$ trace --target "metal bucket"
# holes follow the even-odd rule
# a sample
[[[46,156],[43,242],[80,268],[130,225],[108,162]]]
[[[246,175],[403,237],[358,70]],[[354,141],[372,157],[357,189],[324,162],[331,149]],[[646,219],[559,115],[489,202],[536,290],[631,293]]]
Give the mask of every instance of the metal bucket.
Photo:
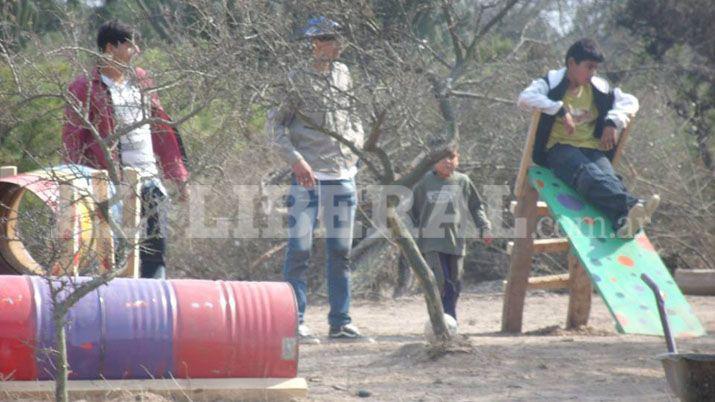
[[[667,381],[671,389],[682,401],[689,402],[708,402],[715,401],[715,355],[711,354],[679,353],[665,353],[657,356],[663,366],[666,375]]]

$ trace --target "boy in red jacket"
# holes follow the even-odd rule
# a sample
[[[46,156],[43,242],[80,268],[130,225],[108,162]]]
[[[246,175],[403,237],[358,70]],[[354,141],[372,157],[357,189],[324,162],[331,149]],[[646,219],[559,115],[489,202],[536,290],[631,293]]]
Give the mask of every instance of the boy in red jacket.
[[[90,77],[80,75],[69,85],[70,103],[65,110],[65,122],[62,134],[67,162],[79,164],[98,169],[108,169],[108,158],[119,168],[130,167],[138,169],[141,179],[142,219],[146,221],[146,238],[143,242],[140,254],[142,278],[165,278],[166,216],[167,193],[161,180],[161,170],[164,177],[175,182],[181,191],[180,200],[185,201],[188,197],[186,159],[181,140],[177,132],[170,124],[170,119],[160,104],[157,93],[146,91],[154,86],[146,71],[131,66],[132,59],[141,52],[135,41],[135,34],[131,28],[122,22],[114,20],[105,23],[98,29],[97,44],[102,57],[93,70]]]

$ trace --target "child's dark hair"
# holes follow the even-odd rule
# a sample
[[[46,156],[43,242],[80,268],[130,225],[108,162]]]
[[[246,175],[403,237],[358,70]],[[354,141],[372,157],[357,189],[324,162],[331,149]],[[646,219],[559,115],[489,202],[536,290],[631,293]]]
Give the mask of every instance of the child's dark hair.
[[[115,46],[128,41],[135,40],[135,35],[134,30],[129,25],[117,20],[111,20],[102,24],[99,29],[97,35],[97,45],[101,53],[104,52],[107,45],[111,44]]]
[[[458,145],[454,143],[449,143],[445,148],[446,153],[447,151],[447,157],[452,158],[459,155],[459,149]]]
[[[589,60],[601,63],[605,60],[604,56],[599,46],[596,41],[590,38],[584,38],[577,41],[571,45],[566,54],[565,59],[566,65],[568,65],[568,59],[572,57],[577,64],[584,60]]]

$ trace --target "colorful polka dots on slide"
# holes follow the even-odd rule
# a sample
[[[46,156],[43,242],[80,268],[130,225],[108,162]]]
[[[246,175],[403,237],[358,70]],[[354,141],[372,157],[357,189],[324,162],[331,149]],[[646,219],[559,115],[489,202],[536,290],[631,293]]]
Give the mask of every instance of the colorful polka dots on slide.
[[[672,317],[671,328],[676,336],[687,334],[703,335],[705,331],[657,254],[657,250],[643,232],[631,240],[608,236],[613,234],[610,220],[554,175],[550,170],[537,166],[529,168],[528,181],[537,191],[541,200],[546,202],[564,237],[568,237],[573,251],[581,262],[616,322],[616,327],[619,332],[634,334],[663,335],[654,296],[640,278],[641,273],[647,273],[658,285],[665,295],[668,312]]]
[[[582,209],[584,205],[580,200],[568,194],[564,193],[557,194],[557,199],[559,203],[569,210],[578,211]]]
[[[633,260],[629,257],[624,255],[619,255],[621,256],[618,256],[617,260],[620,264],[625,266],[629,268],[633,268],[635,264]]]

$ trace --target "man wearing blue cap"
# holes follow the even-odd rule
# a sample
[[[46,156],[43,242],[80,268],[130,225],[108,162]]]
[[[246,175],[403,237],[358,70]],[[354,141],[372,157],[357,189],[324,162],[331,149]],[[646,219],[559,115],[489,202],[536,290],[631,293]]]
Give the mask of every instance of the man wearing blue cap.
[[[321,219],[326,230],[327,285],[330,308],[328,316],[330,338],[358,338],[362,336],[349,315],[350,295],[350,278],[349,255],[351,248],[356,202],[355,178],[358,158],[350,149],[325,133],[332,131],[361,148],[364,135],[362,125],[354,110],[352,80],[347,66],[336,60],[340,55],[339,24],[324,17],[310,19],[303,35],[311,42],[313,57],[311,61],[292,70],[289,74],[286,93],[278,107],[271,111],[267,124],[268,131],[275,139],[276,148],[283,159],[290,164],[293,174],[287,204],[289,215],[289,239],[283,271],[284,278],[295,289],[299,310],[299,335],[303,343],[320,343],[303,321],[307,303],[307,269],[319,208],[323,211]]]

